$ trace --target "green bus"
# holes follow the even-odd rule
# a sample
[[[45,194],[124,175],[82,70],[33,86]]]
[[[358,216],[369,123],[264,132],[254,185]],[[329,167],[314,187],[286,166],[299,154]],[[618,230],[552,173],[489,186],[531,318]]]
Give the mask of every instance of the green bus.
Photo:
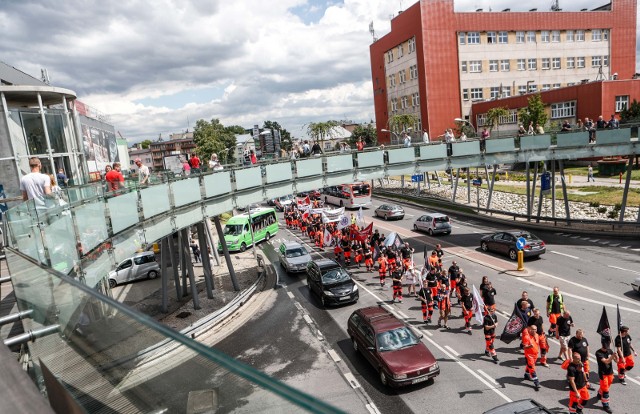
[[[224,237],[229,251],[239,251],[244,252],[248,247],[252,245],[252,236],[250,226],[250,219],[253,232],[253,239],[255,243],[266,240],[277,233],[279,226],[276,214],[275,209],[271,208],[258,208],[256,209],[251,209],[249,213],[245,213],[234,216],[227,221],[224,228]],[[222,246],[219,242],[217,251],[222,252]]]

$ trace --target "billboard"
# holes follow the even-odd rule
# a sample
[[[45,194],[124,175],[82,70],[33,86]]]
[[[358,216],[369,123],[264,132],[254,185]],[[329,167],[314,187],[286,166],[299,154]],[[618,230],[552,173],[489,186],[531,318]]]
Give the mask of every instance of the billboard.
[[[111,164],[114,162],[120,162],[115,132],[113,127],[105,123],[80,115],[80,122],[85,159],[90,172],[98,171],[102,172],[107,164]]]

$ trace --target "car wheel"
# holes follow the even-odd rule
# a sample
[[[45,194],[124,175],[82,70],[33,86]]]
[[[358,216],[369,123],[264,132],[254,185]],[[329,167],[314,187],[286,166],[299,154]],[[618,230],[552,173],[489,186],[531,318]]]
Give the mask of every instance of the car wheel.
[[[354,351],[357,352],[359,351],[358,345],[355,339],[356,338],[352,338],[352,343]]]
[[[109,279],[109,284],[110,288],[115,288],[117,286],[117,282],[113,279]]]
[[[243,252],[245,252],[247,248],[246,244],[243,242],[240,247],[240,251]]]
[[[488,249],[488,245],[485,241],[481,242],[481,246],[480,246],[482,251],[484,252],[488,252],[489,248]]]
[[[414,231],[418,231],[418,226],[414,224],[413,227]]]
[[[271,236],[269,232],[267,232],[265,236],[265,241],[269,241],[269,240]]]
[[[383,370],[384,369],[380,369],[379,376],[381,382],[383,386],[387,386],[388,384],[387,376],[386,375]]]
[[[156,270],[152,270],[148,272],[148,278],[150,279],[154,279],[158,276],[158,272]]]
[[[431,236],[433,236],[433,231],[430,227],[428,230],[428,234]]]
[[[387,221],[388,219],[388,215],[385,214],[384,216],[384,220]]]
[[[508,254],[510,259],[516,261],[518,257],[517,251],[513,249],[510,249]]]

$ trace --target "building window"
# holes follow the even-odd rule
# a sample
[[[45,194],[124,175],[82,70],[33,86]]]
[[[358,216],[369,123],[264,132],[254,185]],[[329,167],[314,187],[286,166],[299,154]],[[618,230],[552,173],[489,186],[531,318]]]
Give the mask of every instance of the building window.
[[[404,69],[399,72],[399,80],[400,84],[404,84],[406,81],[406,69],[405,71]]]
[[[504,72],[506,72],[510,71],[510,61],[508,60],[501,60],[500,63],[500,70]]]
[[[552,87],[554,88],[552,89],[557,89],[561,87],[561,84],[559,83],[554,83]]]
[[[398,102],[397,98],[393,98],[392,100],[391,98],[391,108],[392,112],[397,112],[398,106]]]
[[[529,88],[528,92],[531,93],[536,92],[538,88],[536,84],[529,84]]]
[[[416,45],[415,38],[414,36],[413,38],[409,39],[408,44],[408,53],[412,53],[415,52]]]
[[[526,70],[526,60],[524,59],[517,59],[517,68],[519,71],[523,71]]]
[[[602,62],[601,56],[592,56],[591,59],[591,66],[595,68],[598,67],[600,67]]]
[[[615,99],[615,112],[620,112],[625,109],[629,107],[629,96],[616,96]]]
[[[482,72],[482,61],[478,60],[476,61],[469,61],[469,72],[474,73],[478,73]]]
[[[492,72],[497,72],[498,70],[498,60],[490,60],[489,63],[489,71]]]
[[[396,81],[395,74],[391,74],[393,75],[389,75],[389,86],[392,87],[396,86]]]
[[[503,44],[507,44],[508,42],[508,32],[504,31],[502,31],[498,33],[498,43]]]
[[[585,57],[577,57],[576,60],[576,67],[579,68],[585,68]]]
[[[598,42],[602,40],[602,31],[599,29],[592,29],[591,33],[592,41],[596,42],[597,40]]]
[[[490,98],[492,99],[496,99],[500,97],[500,88],[499,86],[497,87],[491,87],[490,90]]]
[[[401,101],[401,108],[403,109],[407,109],[408,107],[408,103],[409,101],[407,96],[402,96]]]
[[[558,58],[552,58],[552,69],[557,70],[557,69],[561,69],[561,58],[557,57]]]
[[[461,32],[458,34],[459,40],[459,44],[462,45],[466,44],[466,34],[465,32]]]
[[[567,65],[567,69],[574,69],[575,67],[575,58],[573,57],[567,57],[566,63]]]
[[[409,67],[410,73],[410,79],[416,79],[418,78],[418,74],[417,65],[413,65]]]
[[[480,33],[478,32],[468,32],[467,35],[467,43],[470,44],[480,44]]]
[[[483,98],[483,89],[481,88],[471,88],[470,91],[470,96],[471,100],[482,100]]]
[[[541,88],[542,91],[546,91],[551,89],[551,84],[543,84]]]
[[[603,40],[608,41],[609,39],[609,31],[605,29],[606,30],[602,30],[602,36]]]
[[[546,43],[548,43],[550,40],[550,35],[549,31],[544,30],[546,31],[541,31],[541,42]]]
[[[527,64],[528,70],[537,70],[537,60],[534,58],[530,58],[527,60]]]
[[[469,99],[469,90],[465,88],[462,92],[462,96],[464,101],[468,101]]]
[[[579,42],[581,42],[585,40],[585,31],[583,30],[577,30],[575,33],[575,40]]]
[[[609,66],[609,57],[608,55],[604,55],[603,58],[603,66]]]
[[[516,43],[524,43],[525,41],[525,32],[523,31],[517,31],[516,34]]]
[[[541,69],[544,70],[549,70],[550,68],[550,58],[542,58],[541,61]]]
[[[560,42],[560,31],[556,30],[555,30],[551,32],[551,41],[556,43],[559,42]]]
[[[393,62],[394,58],[392,49],[387,52],[387,62],[389,63]]]
[[[398,58],[404,57],[403,56],[403,45],[401,44],[400,45],[399,44],[397,48],[397,52]]]
[[[461,72],[466,73],[467,71],[467,61],[462,61],[461,64]]]
[[[419,93],[413,93],[412,96],[412,106],[415,107],[421,106],[420,105]]]
[[[567,86],[573,86],[576,84],[573,82],[569,82],[568,81]]]
[[[575,116],[576,101],[567,101],[569,102],[564,102],[553,104],[551,106],[551,119],[566,118],[570,118]]]
[[[497,43],[497,37],[496,32],[487,32],[487,43],[489,44],[493,44]]]
[[[502,96],[503,98],[510,97],[511,95],[511,88],[507,86],[503,86],[502,89]]]
[[[566,41],[569,42],[573,42],[574,40],[574,31],[572,30],[567,30],[566,33]]]
[[[526,85],[519,85],[518,88],[518,93],[521,95],[526,94]]]
[[[535,31],[528,31],[527,34],[527,42],[530,43],[535,43],[536,41],[536,35]]]

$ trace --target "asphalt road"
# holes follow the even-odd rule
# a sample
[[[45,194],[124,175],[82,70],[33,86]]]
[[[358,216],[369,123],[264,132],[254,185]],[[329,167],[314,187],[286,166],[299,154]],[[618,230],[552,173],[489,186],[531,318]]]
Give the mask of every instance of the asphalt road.
[[[516,341],[508,345],[496,339],[496,348],[501,362],[497,365],[484,356],[484,339],[477,321],[472,337],[462,331],[463,322],[459,306],[454,304],[449,332],[423,323],[419,302],[406,296],[403,303],[391,303],[391,287],[381,288],[374,274],[355,268],[351,269],[360,288],[360,301],[354,305],[323,309],[316,298],[309,295],[304,275],[286,275],[277,265],[277,257],[272,247],[263,245],[266,254],[274,264],[284,288],[277,290],[277,300],[270,308],[220,344],[222,350],[332,403],[349,412],[358,412],[364,405],[371,412],[391,413],[428,412],[483,412],[500,404],[525,398],[534,398],[555,411],[566,411],[569,390],[565,386],[565,372],[555,358],[560,348],[556,341],[550,340],[550,368],[537,367],[542,388],[536,393],[531,382],[523,380],[524,359]],[[547,244],[547,253],[539,259],[524,262],[529,277],[514,276],[515,263],[496,255],[483,253],[479,249],[480,236],[504,228],[477,220],[471,221],[453,216],[452,235],[431,237],[411,230],[413,219],[422,212],[407,206],[404,220],[388,222],[372,217],[373,208],[365,211],[367,223],[374,220],[374,227],[386,234],[395,230],[416,249],[415,260],[421,266],[424,244],[430,249],[439,242],[445,250],[444,263],[447,268],[454,258],[466,274],[470,284],[478,286],[483,275],[488,275],[498,293],[496,300],[499,313],[499,333],[523,289],[541,309],[553,286],[559,286],[578,328],[584,328],[593,355],[599,346],[599,336],[595,332],[604,304],[613,328],[616,323],[616,303],[620,306],[622,321],[631,328],[630,335],[635,338],[640,330],[640,297],[632,291],[629,282],[640,275],[640,241],[619,241],[596,233],[592,237],[536,232]],[[441,374],[435,381],[392,391],[381,385],[376,372],[352,347],[346,331],[346,320],[355,308],[376,305],[384,305],[424,334],[423,340],[440,362]],[[615,382],[611,390],[611,406],[615,413],[638,413],[636,398],[640,385],[640,373],[637,368],[628,375],[627,387]],[[283,227],[270,243],[276,247],[282,239],[298,239],[299,233],[292,234]],[[597,365],[592,358],[591,384],[598,388]],[[593,398],[586,409],[600,409],[601,405]],[[296,385],[299,377],[306,380]],[[326,249],[325,256],[334,256]],[[334,380],[339,373],[343,380]]]

